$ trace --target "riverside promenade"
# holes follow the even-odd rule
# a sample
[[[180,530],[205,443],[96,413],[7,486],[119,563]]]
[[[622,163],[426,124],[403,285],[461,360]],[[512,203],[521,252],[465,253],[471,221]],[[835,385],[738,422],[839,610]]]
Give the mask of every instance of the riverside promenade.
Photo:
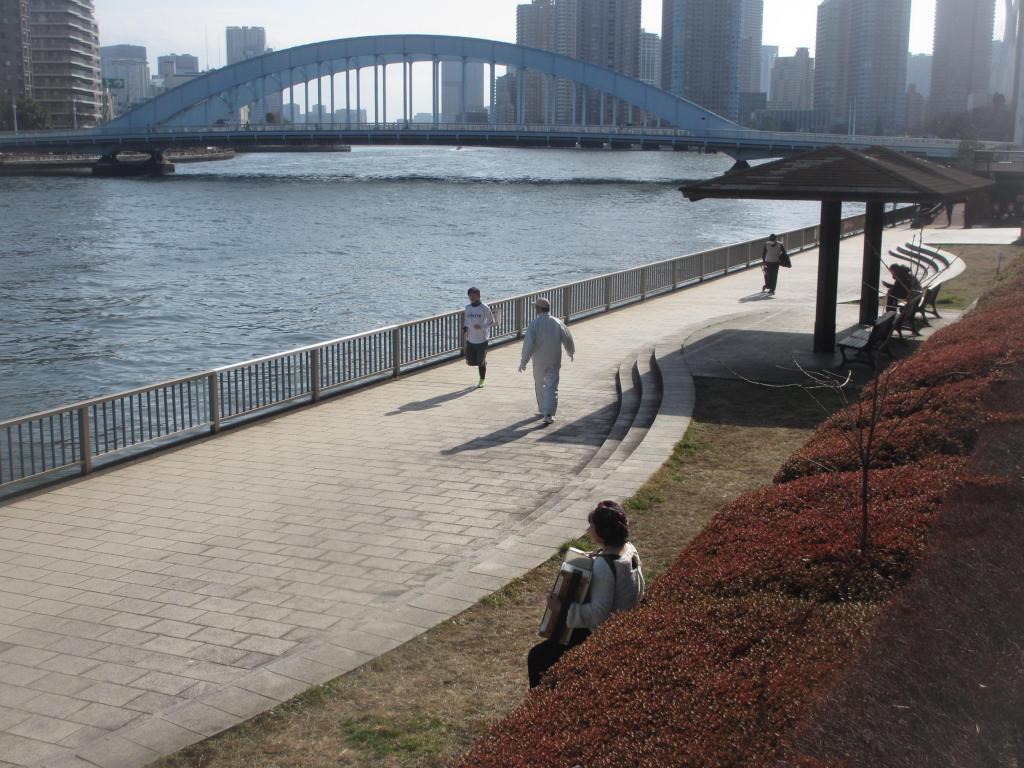
[[[531,373],[517,374],[519,342],[491,349],[488,387],[475,390],[476,371],[457,361],[206,438],[0,505],[0,768],[136,768],[267,710],[313,685],[346,673],[457,613],[549,558],[565,540],[582,534],[594,501],[632,495],[661,464],[686,430],[693,407],[692,375],[792,380],[794,359],[811,368],[836,365],[840,357],[811,354],[817,251],[794,255],[794,269],[783,270],[776,298],[762,296],[760,269],[749,270],[571,325],[578,351],[575,362],[564,361],[558,420],[545,429],[536,414]],[[862,238],[843,241],[839,301],[859,297]],[[857,306],[839,305],[838,328],[856,324]],[[907,229],[887,229],[885,249],[913,238]]]

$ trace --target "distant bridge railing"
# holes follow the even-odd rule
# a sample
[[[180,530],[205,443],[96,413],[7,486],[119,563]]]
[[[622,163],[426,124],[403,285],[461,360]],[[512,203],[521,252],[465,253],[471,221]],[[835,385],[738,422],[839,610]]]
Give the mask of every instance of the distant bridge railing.
[[[220,431],[223,427],[294,404],[319,401],[322,397],[460,356],[463,352],[463,314],[460,310],[328,341],[26,416],[0,422],[0,490],[16,492],[25,481],[76,470],[86,474],[99,464],[125,458],[142,449],[155,448],[191,436]],[[678,257],[491,302],[496,321],[491,340],[502,343],[520,339],[533,316],[536,298],[549,299],[552,313],[571,322],[758,265],[763,241],[759,239]],[[789,252],[798,252],[818,245],[819,227],[813,226],[784,233],[781,238]],[[843,220],[844,238],[863,232],[864,215]],[[887,212],[889,224],[910,219],[913,207]]]

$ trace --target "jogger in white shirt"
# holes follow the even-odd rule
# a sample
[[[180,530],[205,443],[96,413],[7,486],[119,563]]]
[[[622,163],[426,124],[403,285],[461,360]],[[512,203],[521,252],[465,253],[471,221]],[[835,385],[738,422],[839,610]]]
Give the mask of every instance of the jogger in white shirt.
[[[481,294],[478,288],[472,287],[466,292],[470,302],[465,309],[464,331],[466,339],[466,360],[468,365],[478,367],[479,375],[478,388],[484,388],[487,368],[486,361],[489,333],[495,322],[491,309],[481,301]]]

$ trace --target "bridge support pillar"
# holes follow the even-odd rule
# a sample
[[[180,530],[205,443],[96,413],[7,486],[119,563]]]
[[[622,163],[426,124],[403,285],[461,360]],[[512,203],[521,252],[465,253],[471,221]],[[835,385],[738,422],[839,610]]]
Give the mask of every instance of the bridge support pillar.
[[[489,92],[490,96],[489,123],[492,127],[496,125],[497,117],[496,104],[494,103],[496,91],[496,65],[494,61],[490,61],[490,85]]]
[[[432,63],[432,101],[433,123],[436,128],[440,121],[439,106],[439,89],[438,85],[439,73],[439,59],[437,55],[434,55]]]

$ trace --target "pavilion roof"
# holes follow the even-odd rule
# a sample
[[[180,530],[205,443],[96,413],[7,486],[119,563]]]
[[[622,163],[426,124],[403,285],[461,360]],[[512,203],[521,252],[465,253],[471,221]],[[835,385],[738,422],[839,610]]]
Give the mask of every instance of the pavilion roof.
[[[680,188],[683,195],[693,201],[710,198],[929,203],[961,199],[973,192],[991,186],[994,182],[959,170],[916,158],[881,147],[856,150],[838,146],[829,146],[745,169],[732,171],[720,177],[688,184]]]

